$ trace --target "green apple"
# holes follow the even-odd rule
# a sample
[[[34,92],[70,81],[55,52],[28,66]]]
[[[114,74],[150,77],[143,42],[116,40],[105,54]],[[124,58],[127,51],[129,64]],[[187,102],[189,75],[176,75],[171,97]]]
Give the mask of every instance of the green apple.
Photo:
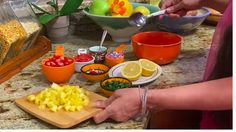
[[[109,10],[109,5],[107,1],[105,0],[93,0],[93,2],[90,6],[89,8],[89,12],[92,14],[98,15],[102,15],[105,16]]]

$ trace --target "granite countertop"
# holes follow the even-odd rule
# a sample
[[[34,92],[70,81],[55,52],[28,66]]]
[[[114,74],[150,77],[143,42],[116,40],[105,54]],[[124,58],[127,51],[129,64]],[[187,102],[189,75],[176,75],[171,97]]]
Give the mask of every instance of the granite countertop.
[[[35,117],[30,115],[23,111],[14,104],[14,99],[25,96],[41,90],[49,86],[50,84],[45,78],[41,72],[40,63],[42,59],[53,54],[53,52],[50,52],[35,61],[24,69],[19,73],[0,85],[0,129],[55,129],[57,128],[40,120]],[[163,74],[155,81],[148,86],[151,88],[163,88],[194,83],[201,81],[203,74],[208,51],[211,43],[211,38],[216,27],[201,25],[197,30],[190,34],[184,36],[184,41],[182,44],[181,54],[179,55],[177,60],[170,64],[161,66],[163,70]],[[77,52],[77,48],[89,48],[87,47],[98,45],[103,31],[93,23],[85,25],[81,19],[80,24],[80,29],[72,28],[68,41],[64,44],[65,48],[65,55],[74,56]],[[93,120],[89,119],[73,127],[73,129],[141,129],[145,128],[145,123],[132,120],[130,120],[124,123],[118,123],[111,120],[108,120],[100,124],[95,124]],[[82,78],[80,74],[76,73],[71,79],[69,83],[75,85],[83,86],[87,89],[98,93],[99,83],[95,83],[89,82]],[[125,53],[126,61],[131,60],[135,60],[137,59],[132,52],[132,46],[127,42],[128,48]],[[109,35],[104,44],[110,51],[120,44],[116,43],[111,40]],[[70,27],[77,27],[76,23],[72,23]],[[144,30],[150,30],[147,28],[155,29],[155,28],[147,26]],[[53,43],[53,47],[57,45]],[[93,34],[90,34],[92,30]]]

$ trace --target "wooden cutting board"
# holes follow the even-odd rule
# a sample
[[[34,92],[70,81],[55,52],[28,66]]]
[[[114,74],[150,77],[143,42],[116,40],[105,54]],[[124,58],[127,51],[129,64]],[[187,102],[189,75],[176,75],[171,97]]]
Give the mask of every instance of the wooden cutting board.
[[[43,36],[39,36],[34,44],[33,44],[31,48],[25,51],[19,55],[13,58],[7,62],[2,65],[0,65],[0,84],[5,81],[9,79],[13,76],[18,73],[27,66],[31,63],[45,54],[50,50],[51,50],[51,42],[47,38]]]
[[[89,94],[90,101],[89,105],[80,111],[74,112],[67,112],[63,110],[56,112],[51,112],[51,111],[47,109],[43,110],[38,108],[38,105],[32,103],[26,100],[27,97],[20,98],[15,100],[16,105],[20,107],[22,109],[29,113],[46,122],[56,126],[60,128],[68,128],[73,126],[92,117],[100,111],[102,110],[91,106],[98,100],[105,100],[106,98],[95,93],[91,92],[90,93],[92,94]]]

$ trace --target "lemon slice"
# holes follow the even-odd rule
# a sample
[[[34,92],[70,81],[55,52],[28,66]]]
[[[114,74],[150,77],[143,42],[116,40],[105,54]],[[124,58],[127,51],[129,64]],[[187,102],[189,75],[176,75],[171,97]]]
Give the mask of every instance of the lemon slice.
[[[143,14],[145,16],[149,15],[150,13],[149,9],[144,6],[139,6],[135,8],[134,11],[135,12],[139,12]]]
[[[126,78],[132,81],[138,80],[142,73],[142,68],[139,62],[137,61],[128,61],[130,62],[126,62],[126,63],[122,69],[121,70],[121,75]]]
[[[145,76],[150,76],[156,71],[158,66],[157,65],[157,64],[149,60],[145,59],[140,59],[139,61],[142,67],[142,75]]]

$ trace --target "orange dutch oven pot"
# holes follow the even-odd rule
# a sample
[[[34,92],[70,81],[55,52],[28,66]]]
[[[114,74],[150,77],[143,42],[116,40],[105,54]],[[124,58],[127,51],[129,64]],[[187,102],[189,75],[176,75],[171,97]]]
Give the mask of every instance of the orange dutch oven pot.
[[[156,63],[161,65],[170,63],[174,61],[178,56],[180,52],[182,40],[182,37],[178,35],[173,33],[163,32],[157,32],[153,31],[155,32],[142,32],[137,34],[132,37],[132,43],[133,51],[136,56],[136,57],[141,58],[147,59],[155,62]]]

